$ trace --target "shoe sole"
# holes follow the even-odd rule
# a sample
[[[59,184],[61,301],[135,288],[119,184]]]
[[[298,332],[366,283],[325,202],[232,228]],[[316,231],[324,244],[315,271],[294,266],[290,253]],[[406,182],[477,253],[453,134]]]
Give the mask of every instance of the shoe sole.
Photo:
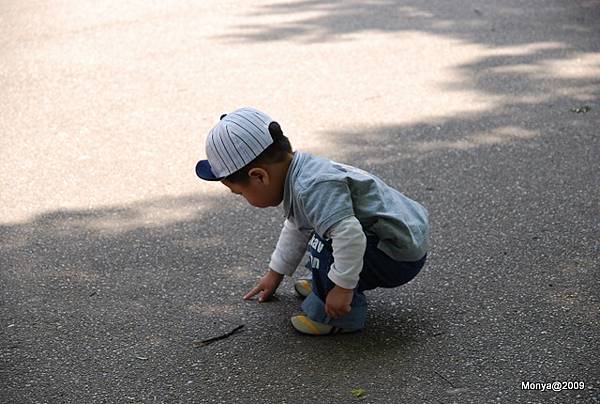
[[[305,281],[301,280],[300,281],[296,281],[294,284],[294,288],[297,294],[298,293],[301,297],[306,297],[312,293],[312,287],[311,287],[309,282],[304,280]]]
[[[360,329],[356,330],[348,330],[333,326],[322,324],[317,324],[304,315],[299,315],[291,318],[291,322],[293,327],[299,332],[306,335],[317,336],[322,336],[340,334],[352,333],[360,331]]]

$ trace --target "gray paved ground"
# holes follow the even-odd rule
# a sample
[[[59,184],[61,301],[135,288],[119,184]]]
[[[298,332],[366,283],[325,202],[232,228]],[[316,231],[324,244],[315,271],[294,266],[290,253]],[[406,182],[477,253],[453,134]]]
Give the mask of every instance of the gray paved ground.
[[[175,402],[256,403],[353,402],[352,388],[365,389],[364,403],[600,402],[599,255],[600,1],[569,1],[303,1],[101,2],[64,0],[59,2],[5,1],[0,3],[0,397],[2,403],[170,403]],[[222,113],[244,105],[258,106],[277,118],[297,149],[314,152],[368,169],[430,208],[433,244],[428,265],[417,279],[401,289],[370,292],[370,324],[361,334],[311,339],[294,333],[287,321],[300,305],[287,280],[274,302],[260,305],[240,298],[263,272],[283,221],[279,209],[254,210],[216,184],[202,184],[194,178],[193,165],[203,153],[204,134]],[[521,390],[521,382],[584,381],[585,390],[553,392]],[[191,341],[222,334],[243,323],[241,333],[199,349]]]

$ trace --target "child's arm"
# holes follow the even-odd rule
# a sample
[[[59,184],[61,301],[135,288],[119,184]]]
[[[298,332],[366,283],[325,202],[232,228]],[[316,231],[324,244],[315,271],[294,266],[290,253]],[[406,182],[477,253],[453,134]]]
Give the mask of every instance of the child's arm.
[[[328,277],[337,285],[347,289],[354,289],[358,284],[363,264],[364,255],[366,248],[367,240],[360,223],[355,216],[351,216],[344,219],[337,223],[327,232],[332,241],[334,262],[329,272]]]
[[[353,289],[357,286],[363,265],[364,254],[366,247],[366,237],[358,220],[355,216],[351,216],[344,219],[337,223],[327,232],[332,241],[334,262],[327,276],[337,285],[327,294],[325,311],[329,317],[336,318],[340,317],[350,312],[350,306],[353,296]]]
[[[271,257],[269,268],[283,275],[291,276],[294,272],[302,259],[306,251],[308,241],[310,237],[310,232],[301,232],[290,220],[286,219],[282,229],[274,252]]]
[[[275,291],[283,279],[284,275],[291,275],[295,270],[304,255],[310,234],[299,231],[293,223],[286,219],[283,227],[275,250],[272,256],[267,273],[260,279],[259,283],[244,296],[244,299],[249,299],[258,294],[259,294],[258,302],[262,302],[268,300]]]

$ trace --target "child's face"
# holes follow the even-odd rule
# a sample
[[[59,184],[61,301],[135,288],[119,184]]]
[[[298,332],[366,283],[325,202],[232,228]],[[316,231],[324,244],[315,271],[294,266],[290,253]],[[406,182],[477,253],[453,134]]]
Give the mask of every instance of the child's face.
[[[236,183],[225,180],[220,181],[225,185],[235,194],[241,195],[253,206],[261,208],[273,206],[278,206],[281,202],[283,197],[281,188],[265,170],[259,169],[254,169],[249,173],[250,177],[248,183]],[[255,170],[259,170],[259,172],[252,172]]]

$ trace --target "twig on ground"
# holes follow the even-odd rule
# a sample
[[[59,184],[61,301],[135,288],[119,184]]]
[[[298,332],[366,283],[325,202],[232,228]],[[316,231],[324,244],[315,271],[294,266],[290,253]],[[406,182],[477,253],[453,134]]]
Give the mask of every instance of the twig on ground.
[[[235,328],[231,331],[225,334],[219,336],[206,339],[202,340],[197,340],[193,342],[193,343],[195,347],[200,347],[205,346],[213,342],[230,337],[231,336],[235,333],[240,330],[245,326],[242,324]]]
[[[434,374],[435,373],[447,382],[449,383],[452,388],[456,388],[455,387],[450,380],[449,380],[438,372],[434,370]]]

